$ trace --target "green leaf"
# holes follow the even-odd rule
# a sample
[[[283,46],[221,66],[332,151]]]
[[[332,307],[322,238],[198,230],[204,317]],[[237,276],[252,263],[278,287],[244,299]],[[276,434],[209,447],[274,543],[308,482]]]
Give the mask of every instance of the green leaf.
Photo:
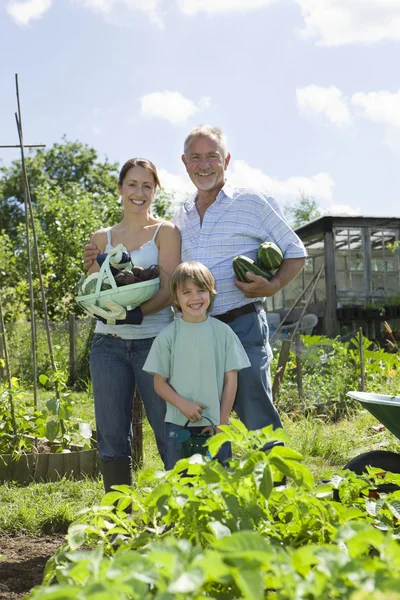
[[[217,433],[217,434],[213,436],[208,440],[207,441],[207,445],[209,449],[211,455],[214,457],[223,444],[231,439],[228,433]]]
[[[251,569],[244,567],[246,568],[236,569],[234,575],[236,582],[242,593],[244,598],[248,600],[264,600],[264,590],[265,590],[263,574],[259,567],[255,567]]]
[[[200,589],[204,580],[204,574],[200,568],[196,568],[182,574],[177,580],[171,583],[168,587],[168,591],[174,594],[188,594],[196,591]]]
[[[231,531],[229,528],[218,521],[213,521],[215,522],[210,522],[208,523],[208,527],[212,530],[217,540],[223,539],[223,538],[231,535]]]
[[[60,422],[57,420],[51,420],[46,423],[46,436],[50,441],[54,441],[56,438],[60,430]]]
[[[41,374],[40,376],[39,374],[39,382],[44,386],[46,385],[49,380],[49,379],[45,374]]]
[[[215,548],[229,554],[246,558],[258,558],[261,560],[265,560],[267,554],[270,557],[272,550],[269,544],[258,532],[246,531],[234,532],[231,536],[216,541],[213,545]]]
[[[47,400],[46,405],[49,411],[54,415],[58,415],[60,411],[60,409],[61,403],[59,399],[55,397],[54,397]]]
[[[85,542],[87,538],[87,524],[74,524],[69,527],[68,532],[66,538],[69,545],[72,550],[75,550],[81,547]]]
[[[254,480],[257,487],[260,493],[267,499],[269,498],[271,493],[273,489],[273,476],[271,467],[269,463],[259,463],[254,467],[253,474]]]

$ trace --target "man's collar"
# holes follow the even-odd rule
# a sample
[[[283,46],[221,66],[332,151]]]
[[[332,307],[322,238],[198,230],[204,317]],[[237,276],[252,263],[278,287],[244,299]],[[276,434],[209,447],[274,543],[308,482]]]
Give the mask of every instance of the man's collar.
[[[233,199],[234,192],[234,188],[229,184],[226,181],[225,184],[221,191],[222,192],[228,197],[231,199]]]
[[[226,182],[223,187],[218,194],[216,200],[217,202],[221,202],[225,196],[231,199],[233,199],[234,190],[232,186]],[[196,191],[191,198],[184,203],[184,209],[188,212],[193,208],[197,200],[198,192]]]

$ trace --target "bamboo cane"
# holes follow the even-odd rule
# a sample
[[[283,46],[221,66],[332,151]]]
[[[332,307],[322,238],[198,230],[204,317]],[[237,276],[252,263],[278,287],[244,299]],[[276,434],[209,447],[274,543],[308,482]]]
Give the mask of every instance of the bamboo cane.
[[[46,298],[41,270],[38,246],[30,191],[25,161],[23,138],[22,122],[18,80],[18,74],[15,74],[17,102],[18,111],[15,115],[20,143],[21,155],[21,162],[23,175],[24,187],[26,198],[26,220],[28,220],[28,209],[31,223],[33,242],[41,294],[48,347],[53,372],[56,373],[56,369],[49,324]],[[65,435],[65,428],[64,421],[60,418],[60,423],[62,435]],[[60,392],[56,384],[55,391],[57,399],[60,400]],[[29,245],[29,227],[28,225],[27,236],[28,247]],[[32,274],[30,271],[30,282],[32,278]]]
[[[7,376],[9,391],[9,397],[12,426],[15,439],[17,435],[17,429],[15,415],[15,411],[13,399],[12,386],[12,382],[9,361],[8,349],[6,336],[4,319],[2,305],[1,294],[0,297],[0,312],[1,334],[3,337],[3,341],[5,360]]]

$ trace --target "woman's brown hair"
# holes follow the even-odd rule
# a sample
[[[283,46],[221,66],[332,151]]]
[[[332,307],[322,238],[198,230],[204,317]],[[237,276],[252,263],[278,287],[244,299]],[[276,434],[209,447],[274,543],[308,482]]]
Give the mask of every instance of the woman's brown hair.
[[[157,170],[154,164],[150,160],[142,158],[132,158],[127,161],[122,167],[119,174],[118,183],[121,187],[128,171],[133,167],[137,167],[138,166],[146,169],[150,171],[153,175],[155,183],[155,187],[161,188],[161,184],[158,175]]]

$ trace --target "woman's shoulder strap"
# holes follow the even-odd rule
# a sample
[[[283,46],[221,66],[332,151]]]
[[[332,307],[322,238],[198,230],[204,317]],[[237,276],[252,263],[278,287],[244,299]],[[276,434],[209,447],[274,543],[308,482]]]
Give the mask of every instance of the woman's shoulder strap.
[[[165,222],[166,221],[161,221],[158,226],[153,236],[152,241],[156,241],[155,240],[160,229]]]

